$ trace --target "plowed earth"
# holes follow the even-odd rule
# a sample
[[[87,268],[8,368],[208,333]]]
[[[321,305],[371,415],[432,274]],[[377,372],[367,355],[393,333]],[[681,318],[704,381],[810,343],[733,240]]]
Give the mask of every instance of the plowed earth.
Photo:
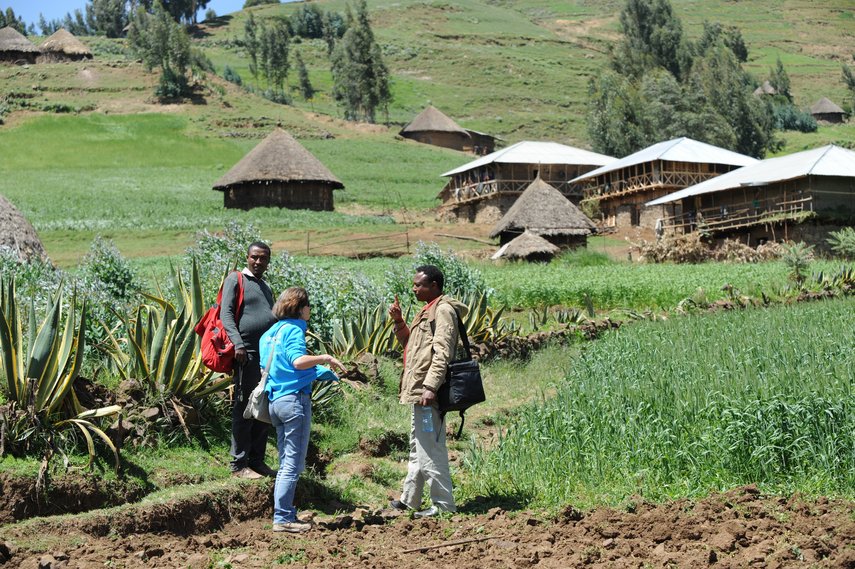
[[[529,512],[507,512],[497,508],[479,511],[479,501],[470,502],[468,511],[445,519],[416,520],[404,515],[358,510],[346,516],[315,518],[315,528],[304,535],[276,534],[270,530],[270,482],[233,485],[231,490],[216,490],[166,504],[117,508],[72,517],[42,518],[0,529],[0,562],[5,567],[39,568],[152,567],[267,567],[302,566],[324,568],[351,567],[410,569],[432,567],[512,568],[517,567],[702,567],[725,568],[748,567],[855,567],[855,502],[764,497],[752,485],[694,502],[683,500],[660,505],[639,503],[630,510],[599,509],[583,514],[570,507],[554,519],[543,519]]]

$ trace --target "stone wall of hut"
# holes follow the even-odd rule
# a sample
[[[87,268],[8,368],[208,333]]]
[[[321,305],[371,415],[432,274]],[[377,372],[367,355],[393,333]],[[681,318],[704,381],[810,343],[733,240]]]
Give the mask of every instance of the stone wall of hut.
[[[61,52],[40,53],[36,59],[36,63],[42,64],[70,62],[81,61],[89,59],[92,59],[92,56],[87,54],[68,54]]]
[[[306,209],[318,211],[333,211],[333,188],[326,183],[312,182],[300,183],[243,184],[229,187],[224,193],[224,207],[247,210],[257,207],[275,207],[293,209]]]
[[[441,209],[438,216],[439,220],[454,222],[452,221],[493,225],[497,223],[510,208],[519,196],[519,194],[509,194],[495,193],[473,202],[457,204],[451,201]]]

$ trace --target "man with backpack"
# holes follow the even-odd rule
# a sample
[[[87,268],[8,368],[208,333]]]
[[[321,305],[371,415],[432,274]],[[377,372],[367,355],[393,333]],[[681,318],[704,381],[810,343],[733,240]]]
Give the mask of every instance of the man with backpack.
[[[263,242],[254,242],[248,246],[246,267],[239,272],[231,272],[224,281],[222,294],[221,315],[223,326],[234,346],[235,360],[232,413],[231,466],[232,475],[240,478],[253,479],[276,475],[276,471],[268,466],[264,460],[269,424],[253,419],[245,419],[243,415],[249,396],[262,377],[259,359],[259,341],[261,336],[276,320],[271,310],[274,302],[273,292],[262,278],[270,263],[271,248]],[[243,302],[239,301],[242,286]]]
[[[410,448],[408,470],[400,500],[392,500],[390,506],[398,511],[416,510],[415,517],[431,517],[443,512],[456,512],[452,491],[444,421],[439,412],[436,399],[437,392],[445,380],[449,363],[455,359],[458,340],[458,319],[466,315],[468,308],[457,300],[443,295],[444,275],[435,265],[425,265],[417,268],[412,287],[416,300],[426,303],[413,320],[412,324],[407,328],[397,297],[388,312],[394,323],[396,336],[404,348],[404,369],[399,391],[400,403],[411,406],[411,429],[409,443]],[[428,485],[432,504],[430,508],[420,511],[425,481]]]

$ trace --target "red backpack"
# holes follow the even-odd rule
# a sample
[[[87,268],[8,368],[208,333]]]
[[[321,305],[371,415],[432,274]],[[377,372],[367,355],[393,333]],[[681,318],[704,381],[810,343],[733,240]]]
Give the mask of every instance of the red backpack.
[[[223,290],[222,284],[216,301],[203,316],[195,327],[195,332],[201,336],[201,351],[203,364],[214,372],[228,373],[232,371],[234,366],[235,348],[224,327],[221,318],[221,306]],[[243,275],[238,270],[238,294],[236,316],[239,317],[243,304],[244,296]]]

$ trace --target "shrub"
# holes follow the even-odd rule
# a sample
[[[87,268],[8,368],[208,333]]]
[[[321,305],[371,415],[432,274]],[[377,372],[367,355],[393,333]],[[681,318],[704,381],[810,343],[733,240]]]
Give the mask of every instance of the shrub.
[[[233,221],[227,224],[223,232],[215,234],[206,230],[198,234],[196,245],[188,248],[186,252],[186,261],[182,270],[182,276],[188,283],[190,278],[189,269],[193,258],[198,263],[200,279],[204,293],[204,298],[213,300],[226,272],[231,269],[243,266],[249,243],[262,240],[260,234],[252,224],[244,224]]]
[[[241,76],[228,65],[226,65],[223,71],[223,78],[228,81],[237,85],[242,85],[242,81]]]
[[[445,278],[444,292],[452,296],[461,297],[477,296],[485,291],[489,295],[492,291],[488,290],[482,275],[478,270],[471,267],[451,250],[444,252],[437,244],[420,242],[416,246],[413,265],[413,269],[422,265],[435,265],[442,271]],[[411,290],[409,285],[413,274],[409,274],[408,279],[407,291]]]
[[[803,132],[815,132],[817,129],[817,122],[810,113],[800,110],[791,104],[777,104],[772,106],[774,119],[776,128],[780,130],[793,130]]]
[[[830,232],[830,236],[827,240],[832,251],[839,256],[849,259],[855,259],[855,228],[851,227],[847,227],[837,231]]]
[[[805,243],[795,243],[784,247],[782,259],[787,266],[789,270],[788,278],[800,286],[805,281],[811,260],[813,259],[813,246],[806,245]]]
[[[162,70],[158,85],[155,90],[155,94],[159,99],[164,100],[179,99],[185,94],[189,92],[189,86],[186,78],[183,74],[174,72],[171,67],[166,66]]]

